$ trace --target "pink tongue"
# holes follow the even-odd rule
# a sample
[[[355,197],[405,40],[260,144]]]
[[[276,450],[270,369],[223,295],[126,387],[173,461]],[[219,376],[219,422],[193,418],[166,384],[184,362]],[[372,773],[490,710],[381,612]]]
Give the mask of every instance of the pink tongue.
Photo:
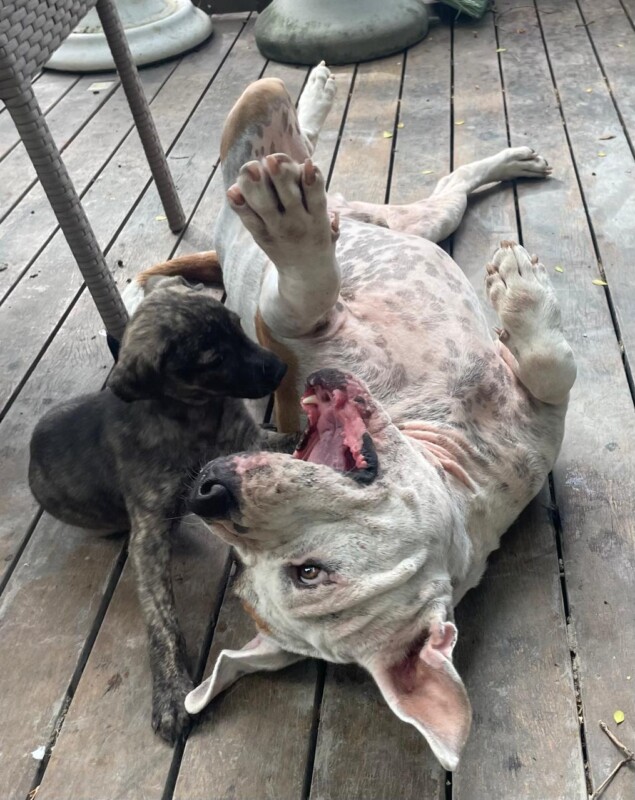
[[[348,468],[345,459],[344,436],[345,432],[342,424],[332,410],[324,409],[321,414],[318,423],[319,439],[311,451],[307,460],[313,462],[323,464],[339,471],[344,471]]]

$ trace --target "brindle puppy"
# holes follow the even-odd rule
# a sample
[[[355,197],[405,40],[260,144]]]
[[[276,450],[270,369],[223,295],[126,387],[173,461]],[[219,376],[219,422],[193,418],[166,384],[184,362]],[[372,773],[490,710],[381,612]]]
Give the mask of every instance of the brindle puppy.
[[[183,500],[190,477],[211,458],[246,449],[258,449],[274,442],[284,448],[288,436],[278,438],[257,427],[240,398],[262,398],[277,388],[287,368],[278,357],[251,341],[241,329],[237,316],[214,299],[210,289],[194,289],[181,278],[161,279],[133,316],[125,332],[119,360],[104,391],[70,400],[54,408],[38,423],[32,436],[29,481],[34,496],[51,515],[71,525],[107,531],[130,530],[130,552],[137,576],[138,590],[149,635],[153,690],[152,725],[171,744],[189,727],[190,721],[183,702],[192,685],[186,664],[185,648],[176,615],[169,568],[170,536],[184,510]]]

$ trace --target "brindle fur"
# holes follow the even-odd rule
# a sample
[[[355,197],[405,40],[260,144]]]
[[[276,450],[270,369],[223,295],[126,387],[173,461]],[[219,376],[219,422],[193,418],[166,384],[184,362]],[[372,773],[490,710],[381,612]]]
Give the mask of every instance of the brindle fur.
[[[285,369],[282,361],[246,338],[235,317],[205,289],[196,291],[180,278],[162,279],[137,310],[126,331],[119,360],[104,391],[70,400],[54,408],[38,423],[32,436],[29,480],[33,494],[49,514],[69,524],[105,531],[130,530],[130,553],[136,574],[138,591],[148,632],[153,683],[152,726],[167,742],[174,743],[191,725],[182,700],[192,687],[183,637],[177,619],[170,572],[171,536],[184,512],[184,497],[193,475],[209,459],[238,450],[271,447],[292,450],[293,442],[258,428],[240,397],[265,396],[276,387]]]

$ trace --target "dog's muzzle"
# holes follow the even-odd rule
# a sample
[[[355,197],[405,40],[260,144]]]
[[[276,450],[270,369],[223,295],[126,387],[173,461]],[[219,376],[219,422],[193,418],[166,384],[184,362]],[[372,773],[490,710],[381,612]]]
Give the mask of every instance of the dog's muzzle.
[[[240,493],[239,480],[225,459],[217,459],[204,467],[199,474],[190,492],[187,502],[187,510],[207,520],[215,520],[228,519],[233,511],[238,510],[239,506]]]

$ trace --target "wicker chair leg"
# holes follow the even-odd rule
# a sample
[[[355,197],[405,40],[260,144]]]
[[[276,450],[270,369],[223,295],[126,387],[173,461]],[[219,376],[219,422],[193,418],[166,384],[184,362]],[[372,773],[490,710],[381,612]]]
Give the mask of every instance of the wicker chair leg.
[[[167,217],[168,223],[172,231],[180,231],[185,225],[186,219],[155,126],[121,22],[113,0],[99,0],[96,6],[97,11],[125,92]]]
[[[120,340],[128,318],[120,295],[81,203],[29,83],[24,82],[19,93],[5,101],[27,151],[93,299],[107,331],[113,339]]]

